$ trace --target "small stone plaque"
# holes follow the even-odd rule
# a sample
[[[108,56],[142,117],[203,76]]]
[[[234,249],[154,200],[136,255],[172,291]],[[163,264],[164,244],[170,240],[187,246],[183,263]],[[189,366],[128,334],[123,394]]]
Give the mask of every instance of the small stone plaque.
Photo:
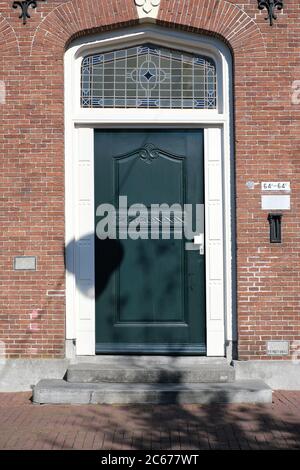
[[[290,196],[288,195],[262,195],[261,200],[261,206],[262,210],[290,210]]]
[[[35,271],[37,268],[37,258],[34,256],[18,256],[14,258],[14,270],[24,270]]]
[[[267,355],[274,356],[278,356],[289,355],[289,342],[287,341],[267,341]]]

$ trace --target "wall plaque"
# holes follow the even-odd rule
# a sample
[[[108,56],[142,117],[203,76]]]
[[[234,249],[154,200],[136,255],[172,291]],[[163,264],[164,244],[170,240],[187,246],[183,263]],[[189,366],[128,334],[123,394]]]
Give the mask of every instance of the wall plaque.
[[[37,258],[34,256],[18,256],[14,258],[14,260],[13,264],[14,270],[23,270],[35,271],[37,268]]]
[[[288,341],[284,341],[278,340],[279,341],[273,340],[275,341],[267,341],[267,355],[273,356],[277,356],[288,355],[289,353],[289,343]]]
[[[261,206],[262,210],[290,210],[290,196],[288,195],[262,195],[261,198]]]

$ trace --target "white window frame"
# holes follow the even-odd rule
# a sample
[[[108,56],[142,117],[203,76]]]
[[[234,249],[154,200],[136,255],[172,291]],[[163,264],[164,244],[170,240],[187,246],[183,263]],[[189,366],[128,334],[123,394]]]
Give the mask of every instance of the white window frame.
[[[233,321],[232,282],[232,172],[233,162],[231,120],[232,93],[231,88],[231,55],[227,47],[220,41],[214,38],[170,30],[152,25],[141,26],[120,31],[115,31],[76,40],[65,53],[65,156],[66,284],[66,340],[76,340],[76,355],[95,355],[95,315],[94,228],[94,128],[146,127],[199,128],[204,129],[205,187],[205,207],[206,227],[205,232],[206,254],[206,290],[207,356],[225,356],[225,342],[235,340],[235,325]],[[152,42],[159,45],[210,57],[215,61],[217,72],[217,92],[218,100],[217,109],[212,110],[148,109],[93,109],[80,107],[81,66],[82,58],[87,55],[136,45],[147,42]]]

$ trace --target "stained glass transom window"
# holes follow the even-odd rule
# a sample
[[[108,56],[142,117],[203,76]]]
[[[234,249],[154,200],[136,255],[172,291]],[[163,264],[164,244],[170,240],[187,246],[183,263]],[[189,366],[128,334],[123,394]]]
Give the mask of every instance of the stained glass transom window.
[[[125,49],[87,56],[82,60],[81,75],[81,107],[86,108],[162,108],[191,109],[215,109],[217,104],[216,81],[216,66],[212,59],[183,52],[151,45],[143,45]]]

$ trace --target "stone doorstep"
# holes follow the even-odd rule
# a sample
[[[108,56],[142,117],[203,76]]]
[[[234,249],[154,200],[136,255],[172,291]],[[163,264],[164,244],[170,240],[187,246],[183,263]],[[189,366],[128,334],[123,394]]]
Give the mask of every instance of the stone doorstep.
[[[63,380],[50,379],[40,381],[33,390],[33,402],[40,404],[144,404],[172,404],[176,403],[197,404],[228,403],[272,403],[272,390],[263,382],[259,380],[250,380],[236,381],[232,383],[207,383],[185,384],[133,384],[125,383],[103,384],[69,383]]]
[[[228,365],[228,360],[224,357],[191,356],[154,355],[121,355],[117,354],[113,355],[106,355],[84,356],[77,356],[72,360],[72,365],[79,366],[83,363],[85,364],[113,367],[138,367],[142,368],[159,367],[165,366],[170,367],[179,367],[183,368],[194,367],[198,367],[206,364],[212,367],[217,366],[224,366]]]
[[[216,383],[233,382],[235,379],[235,369],[227,363],[201,363],[197,365],[187,361],[186,366],[181,363],[180,367],[173,363],[154,363],[142,364],[131,362],[126,365],[121,366],[117,363],[113,362],[112,363],[106,362],[104,364],[86,363],[75,364],[69,366],[67,371],[66,380],[71,383],[157,383]]]

